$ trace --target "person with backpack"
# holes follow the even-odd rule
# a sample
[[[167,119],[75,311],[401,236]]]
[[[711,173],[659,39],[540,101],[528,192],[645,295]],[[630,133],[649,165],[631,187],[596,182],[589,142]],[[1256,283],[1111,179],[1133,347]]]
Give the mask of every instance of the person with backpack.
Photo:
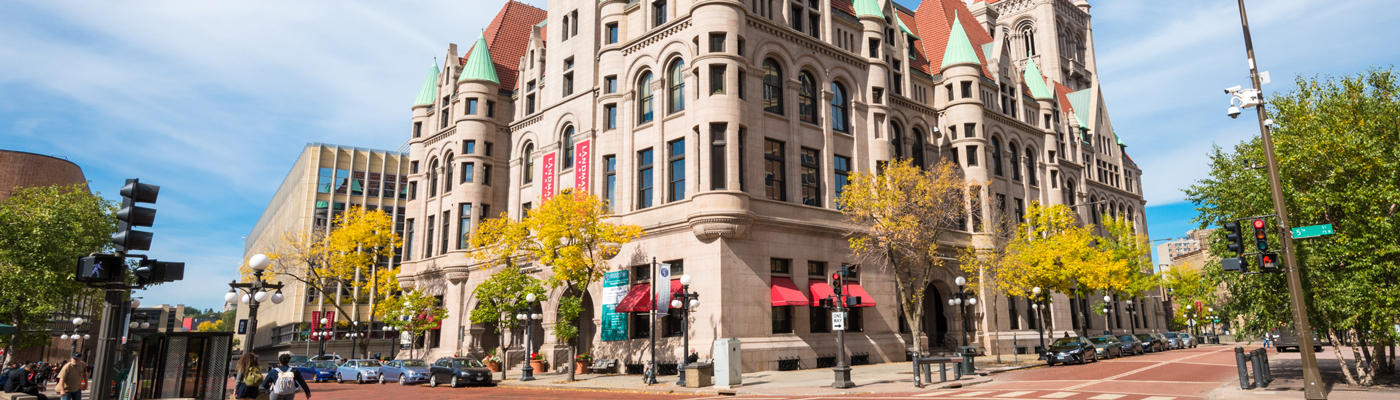
[[[253,400],[258,398],[260,393],[259,388],[263,380],[264,376],[259,365],[259,359],[257,355],[252,353],[245,353],[240,359],[235,370],[238,375],[238,379],[235,389],[235,398],[240,400],[245,399]]]
[[[279,366],[270,369],[261,387],[268,389],[270,393],[269,400],[293,400],[298,390],[304,392],[307,399],[311,398],[309,387],[300,374],[290,364],[291,354],[284,353],[278,356]]]

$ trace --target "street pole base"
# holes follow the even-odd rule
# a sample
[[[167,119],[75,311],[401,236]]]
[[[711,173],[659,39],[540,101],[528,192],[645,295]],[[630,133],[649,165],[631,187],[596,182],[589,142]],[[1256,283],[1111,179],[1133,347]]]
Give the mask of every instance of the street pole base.
[[[843,365],[839,365],[832,368],[835,375],[835,379],[830,387],[840,389],[846,389],[855,387],[855,384],[851,381],[850,376],[851,367]]]
[[[532,381],[536,379],[533,375],[533,367],[527,366],[522,369],[522,376],[518,381]]]

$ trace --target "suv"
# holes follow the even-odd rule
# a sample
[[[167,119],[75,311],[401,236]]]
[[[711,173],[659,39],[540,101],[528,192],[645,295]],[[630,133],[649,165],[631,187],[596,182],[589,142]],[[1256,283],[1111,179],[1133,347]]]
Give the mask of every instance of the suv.
[[[1287,329],[1276,329],[1264,335],[1269,335],[1278,353],[1282,353],[1285,348],[1291,348],[1296,351],[1300,351],[1298,340],[1292,328]],[[1312,337],[1315,352],[1321,352],[1324,343],[1314,330]]]

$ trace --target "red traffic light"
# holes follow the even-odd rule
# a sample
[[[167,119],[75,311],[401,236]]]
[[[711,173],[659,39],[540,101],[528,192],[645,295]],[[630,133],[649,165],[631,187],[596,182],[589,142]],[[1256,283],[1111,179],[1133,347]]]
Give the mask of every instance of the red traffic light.
[[[840,279],[840,274],[838,273],[833,273],[831,276],[831,278],[833,282],[841,280]]]
[[[1262,229],[1265,227],[1265,223],[1263,219],[1255,219],[1253,222],[1253,227],[1256,229]]]

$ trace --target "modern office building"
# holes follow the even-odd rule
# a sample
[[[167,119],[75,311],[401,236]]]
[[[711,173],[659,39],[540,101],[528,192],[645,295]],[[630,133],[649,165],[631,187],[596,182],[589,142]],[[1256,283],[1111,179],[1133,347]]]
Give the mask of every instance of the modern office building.
[[[1088,2],[926,0],[914,11],[887,0],[785,2],[660,0],[641,3],[622,0],[551,0],[546,11],[509,0],[465,55],[449,44],[445,64],[432,66],[411,108],[410,166],[401,286],[438,295],[451,312],[429,346],[429,358],[457,353],[478,354],[497,345],[493,326],[474,326],[465,318],[478,302],[470,293],[498,267],[469,262],[467,239],[483,218],[514,218],[564,189],[594,193],[611,202],[617,222],[640,225],[648,232],[613,259],[613,271],[629,271],[629,294],[612,308],[627,315],[604,315],[602,284],[587,288],[584,309],[605,327],[585,327],[586,350],[636,369],[649,358],[649,337],[658,335],[658,359],[673,363],[682,355],[679,319],[670,316],[652,333],[645,299],[653,260],[670,264],[675,277],[689,273],[701,298],[688,336],[704,358],[715,338],[741,339],[745,371],[832,364],[836,348],[827,310],[816,306],[831,273],[846,265],[855,270],[853,289],[865,299],[848,315],[846,344],[856,362],[904,361],[911,336],[901,320],[892,278],[879,266],[861,267],[847,248],[848,225],[836,205],[848,175],[899,158],[924,166],[950,161],[987,189],[974,197],[983,210],[999,209],[1019,218],[1032,203],[1071,205],[1086,223],[1101,224],[1101,215],[1126,217],[1145,234],[1140,174],[1111,122],[1096,72]],[[1027,299],[990,295],[965,314],[947,304],[961,270],[951,262],[929,287],[922,341],[936,349],[951,349],[969,329],[974,343],[1006,353],[1034,342],[1039,322],[1029,316]],[[1046,328],[1055,336],[1082,330],[1148,331],[1166,328],[1161,295],[1136,299],[1137,313],[1127,313],[1123,299],[1115,299],[1106,318],[1088,312],[1101,303],[1056,295]],[[552,336],[558,290],[544,299],[544,318],[529,349],[567,366],[567,345]],[[975,215],[945,244],[966,247],[980,242],[982,215]],[[517,360],[527,351],[511,338],[508,359]],[[549,268],[537,265],[525,268],[544,278]]]
[[[406,209],[409,163],[407,153],[316,143],[306,145],[245,241],[244,258],[271,251],[286,234],[316,231],[329,234],[335,216],[356,207],[366,211],[380,210],[393,216],[400,234]],[[318,344],[306,340],[313,313],[337,309],[332,306],[338,302],[349,312],[336,312],[337,321],[372,323],[371,352],[389,352],[390,340],[385,339],[382,322],[370,321],[370,310],[377,300],[373,294],[345,288],[341,296],[327,298],[289,277],[277,277],[287,287],[282,290],[286,300],[281,304],[262,302],[259,307],[257,336],[252,349],[262,357],[276,356],[280,351],[307,354],[317,351]],[[350,340],[338,331],[327,352],[349,355]],[[399,264],[396,258],[380,262],[376,271],[364,271],[363,276],[391,269]],[[236,319],[248,319],[248,305],[240,302]],[[360,307],[353,307],[351,297],[360,299]]]

